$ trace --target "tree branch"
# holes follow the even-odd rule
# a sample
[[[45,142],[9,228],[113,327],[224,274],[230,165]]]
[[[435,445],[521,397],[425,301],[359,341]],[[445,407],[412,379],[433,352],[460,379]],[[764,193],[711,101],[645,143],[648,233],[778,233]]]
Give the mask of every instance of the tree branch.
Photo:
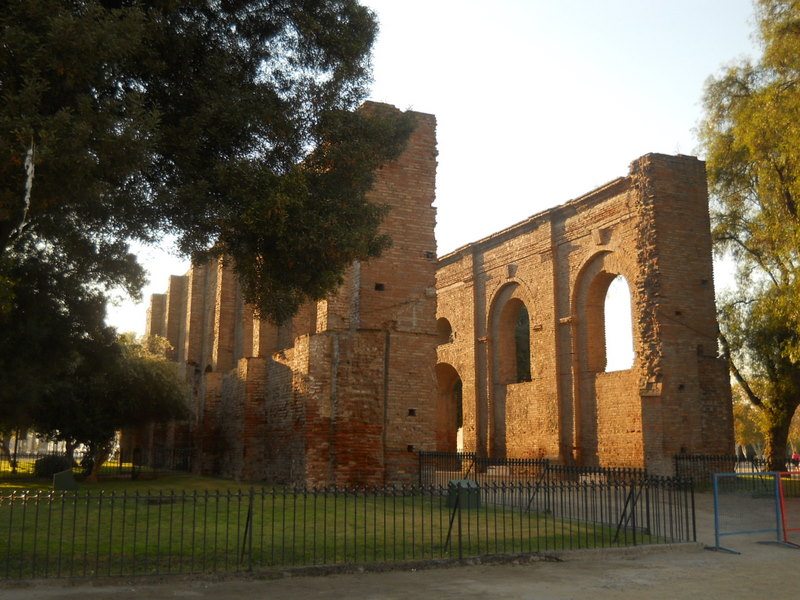
[[[779,286],[779,282],[765,262],[762,253],[750,247],[744,242],[736,236],[732,234],[728,234],[726,235],[717,235],[715,241],[725,244],[726,242],[739,247],[744,253],[750,255],[755,262],[770,279],[777,288]]]
[[[12,225],[6,239],[3,241],[4,247],[8,247],[12,245],[16,239],[21,235],[25,228],[30,208],[32,187],[33,183],[35,168],[35,145],[32,138],[24,160],[24,166],[26,174],[25,189],[23,199],[22,213],[16,225]]]
[[[736,380],[741,386],[751,403],[756,406],[762,409],[763,405],[761,400],[753,391],[738,369],[733,360],[730,350],[729,344],[724,334],[720,333],[719,337],[722,348],[722,357],[728,362],[730,370]]]

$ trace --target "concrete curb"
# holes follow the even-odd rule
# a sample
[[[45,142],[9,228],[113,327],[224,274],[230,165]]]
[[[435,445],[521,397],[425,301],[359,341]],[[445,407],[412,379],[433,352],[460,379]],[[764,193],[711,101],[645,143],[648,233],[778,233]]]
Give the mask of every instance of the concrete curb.
[[[186,581],[214,583],[228,581],[247,581],[268,580],[299,577],[322,577],[332,575],[380,573],[396,571],[416,571],[442,569],[452,569],[465,566],[520,565],[542,562],[561,562],[594,561],[617,558],[622,559],[670,553],[701,551],[705,546],[698,542],[680,543],[555,551],[535,553],[499,554],[463,559],[449,559],[386,563],[378,563],[272,569],[208,574],[174,574],[128,577],[105,577],[0,581],[0,589],[27,589],[55,587],[63,588],[76,587],[98,587],[128,585],[148,585]]]

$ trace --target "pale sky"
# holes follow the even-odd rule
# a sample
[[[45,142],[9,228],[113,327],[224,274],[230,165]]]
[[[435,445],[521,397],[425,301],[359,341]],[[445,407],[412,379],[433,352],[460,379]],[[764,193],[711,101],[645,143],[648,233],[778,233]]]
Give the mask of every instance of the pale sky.
[[[753,7],[749,0],[361,0],[376,12],[382,28],[373,53],[374,82],[370,99],[437,115],[438,160],[436,209],[438,254],[443,255],[542,211],[582,195],[615,178],[626,175],[631,161],[649,152],[698,155],[695,129],[702,115],[701,99],[705,79],[736,59],[759,54],[753,42]],[[110,307],[108,321],[122,331],[143,332],[149,294],[165,292],[169,274],[184,274],[189,263],[153,249],[139,256],[150,271],[151,283],[144,291],[144,303]]]

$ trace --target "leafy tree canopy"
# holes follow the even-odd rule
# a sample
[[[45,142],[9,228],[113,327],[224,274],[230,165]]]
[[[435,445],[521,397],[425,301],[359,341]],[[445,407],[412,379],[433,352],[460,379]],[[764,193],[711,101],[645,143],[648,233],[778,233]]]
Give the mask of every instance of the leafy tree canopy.
[[[0,276],[12,282],[10,300],[5,310],[0,310],[0,429],[25,429],[31,424],[32,414],[37,403],[71,374],[76,358],[85,344],[92,342],[109,343],[114,337],[113,331],[104,324],[104,296],[86,285],[81,273],[71,270],[65,265],[41,260],[37,248],[29,248],[12,259],[0,256]]]
[[[733,405],[734,423],[734,431],[737,444],[762,449],[764,444],[764,433],[767,429],[769,424],[764,417],[764,413],[753,406],[739,385],[735,385],[733,391],[734,401]],[[787,448],[787,457],[791,452],[800,451],[800,411],[796,411],[790,425]]]
[[[706,115],[700,134],[706,152],[710,189],[715,203],[712,214],[714,239],[718,252],[729,252],[737,262],[737,288],[720,307],[723,351],[730,361],[731,370],[750,402],[763,412],[766,456],[773,469],[782,469],[789,425],[800,400],[800,225],[800,3],[795,0],[757,0],[756,10],[763,53],[759,62],[742,62],[707,82],[704,99]]]
[[[291,314],[302,301],[323,297],[339,283],[343,270],[353,259],[375,257],[389,242],[376,231],[385,209],[365,200],[376,168],[399,153],[412,126],[410,119],[385,110],[351,111],[364,97],[369,77],[369,52],[377,30],[374,14],[353,0],[8,0],[0,12],[0,254],[17,263],[35,252],[37,259],[83,275],[85,284],[100,289],[120,285],[136,296],[142,284],[142,271],[128,251],[127,241],[158,242],[164,234],[175,234],[179,250],[197,261],[221,254],[232,256],[246,296],[265,317],[279,321]],[[15,285],[0,272],[0,307],[8,308]]]
[[[117,431],[124,428],[185,418],[187,414],[187,386],[178,376],[175,364],[166,360],[163,355],[151,352],[145,344],[128,335],[81,341],[74,355],[69,376],[63,378],[40,398],[33,413],[33,429],[48,438],[66,442],[70,448],[82,443],[87,446],[94,459],[93,476],[107,457]]]

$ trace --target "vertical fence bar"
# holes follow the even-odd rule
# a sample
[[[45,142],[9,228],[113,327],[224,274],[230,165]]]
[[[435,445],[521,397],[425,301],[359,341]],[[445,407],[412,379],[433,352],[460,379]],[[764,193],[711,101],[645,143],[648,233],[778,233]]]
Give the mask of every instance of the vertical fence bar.
[[[45,563],[44,578],[49,577],[50,567],[50,558],[51,540],[52,526],[53,504],[54,496],[55,492],[51,492],[48,496],[48,510],[46,530],[46,536],[45,543],[46,547],[45,554]]]
[[[327,564],[327,547],[328,543],[327,536],[327,527],[328,521],[327,516],[328,514],[327,509],[328,501],[328,497],[327,493],[323,489],[323,560],[323,564]]]
[[[110,497],[110,509],[108,521],[109,522],[108,541],[108,552],[106,558],[105,558],[107,566],[106,571],[106,575],[109,576],[112,574],[113,558],[112,549],[113,545],[115,520],[114,517],[115,513],[116,495],[115,491],[112,491]]]
[[[95,540],[94,573],[99,575],[100,571],[100,543],[102,527],[102,516],[104,495],[104,491],[101,490],[97,499],[97,507],[96,526],[97,530]],[[88,519],[88,508],[87,506],[87,521]]]
[[[332,538],[333,542],[332,553],[332,562],[338,562],[338,549],[339,543],[338,536],[339,532],[338,523],[338,491],[335,487],[332,491],[333,503],[333,509]]]
[[[455,510],[457,514],[457,524],[458,558],[459,560],[463,560],[462,533],[462,527],[461,494],[461,484],[460,481],[457,485],[456,493]]]
[[[35,578],[36,570],[36,565],[38,534],[39,503],[40,492],[38,492],[32,497],[34,515],[33,516],[32,538],[33,538],[31,558],[30,560],[31,564],[31,576]]]
[[[307,530],[306,523],[308,522],[307,511],[307,488],[304,486],[302,490],[302,516],[303,514],[302,523],[302,553],[303,561],[306,562],[307,552]]]
[[[190,535],[191,535],[189,565],[190,573],[194,573],[195,569],[196,543],[197,519],[197,515],[198,497],[197,490],[193,490],[191,497],[191,522],[192,526]]]
[[[312,564],[317,564],[317,526],[318,522],[317,513],[318,515],[317,506],[317,502],[319,495],[316,487],[312,487],[312,505],[313,509],[312,513],[313,517],[312,530]],[[324,512],[323,517],[324,519]]]
[[[122,493],[122,524],[120,538],[119,568],[119,574],[124,576],[125,572],[125,510],[127,507],[128,495],[128,491],[124,490]],[[111,550],[110,545],[109,547],[109,553]]]

